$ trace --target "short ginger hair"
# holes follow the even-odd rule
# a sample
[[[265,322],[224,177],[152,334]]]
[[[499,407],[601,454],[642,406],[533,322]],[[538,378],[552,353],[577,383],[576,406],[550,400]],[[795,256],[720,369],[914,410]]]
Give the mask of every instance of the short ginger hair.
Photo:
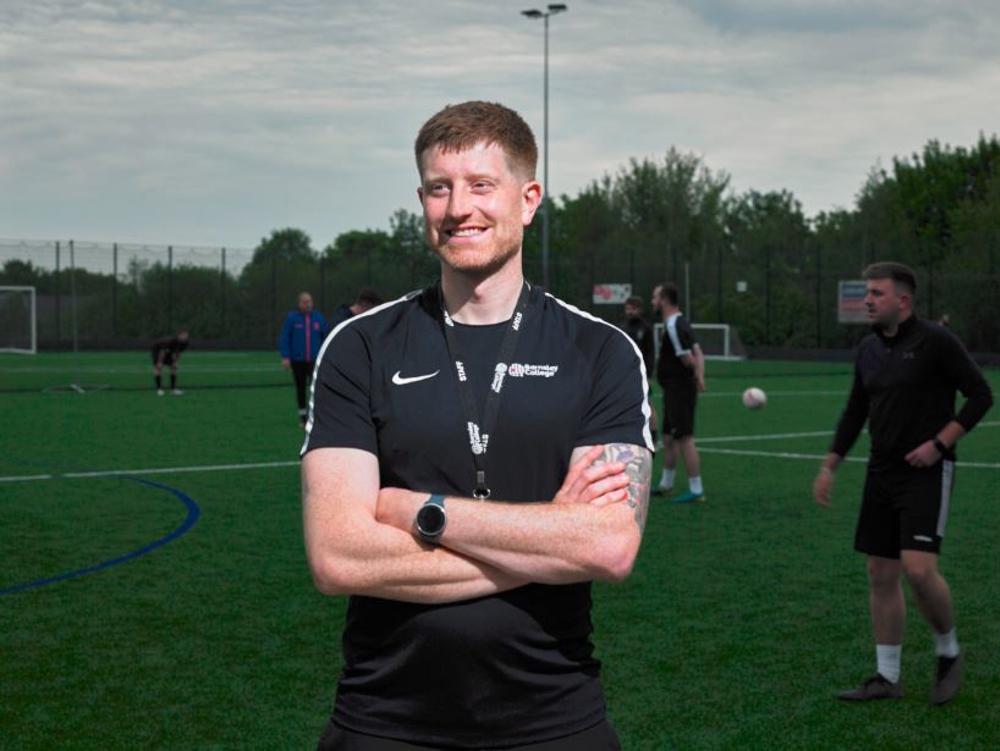
[[[505,153],[510,170],[523,180],[534,180],[537,168],[538,150],[534,135],[529,126],[517,112],[497,103],[481,101],[469,101],[459,104],[446,106],[426,121],[419,131],[414,146],[418,171],[423,174],[423,156],[428,149],[438,147],[445,152],[457,152],[469,150],[479,144],[496,145],[502,148]]]

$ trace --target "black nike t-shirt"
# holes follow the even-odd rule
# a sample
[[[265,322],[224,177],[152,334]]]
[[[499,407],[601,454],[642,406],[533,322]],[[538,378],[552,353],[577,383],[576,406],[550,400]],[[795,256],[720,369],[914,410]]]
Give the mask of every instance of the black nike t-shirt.
[[[475,747],[508,745],[555,738],[585,729],[604,718],[604,699],[590,637],[590,583],[557,586],[532,584],[502,594],[444,605],[420,605],[356,595],[350,601],[343,640],[345,665],[338,689],[334,718],[346,728],[418,743]],[[348,447],[369,451],[379,459],[381,485],[469,497],[475,485],[475,468],[457,386],[456,369],[448,351],[435,287],[350,319],[331,335],[320,354],[310,424],[302,453],[318,447]],[[647,419],[646,386],[639,351],[622,331],[532,288],[516,350],[506,370],[497,422],[488,439],[486,471],[493,498],[510,502],[549,501],[562,485],[574,447],[619,441],[652,448]],[[478,327],[456,324],[455,332],[480,413],[489,390],[506,325]]]

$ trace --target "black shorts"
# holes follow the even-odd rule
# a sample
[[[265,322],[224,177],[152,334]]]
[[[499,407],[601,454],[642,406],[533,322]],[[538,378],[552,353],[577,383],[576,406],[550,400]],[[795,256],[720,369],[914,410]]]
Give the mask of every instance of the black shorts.
[[[170,350],[165,350],[164,353],[163,366],[173,366],[175,362],[175,358],[174,353]],[[158,363],[159,357],[162,350],[155,349],[151,350],[152,361],[155,367]]]
[[[661,417],[661,434],[676,439],[694,435],[694,418],[698,392],[695,381],[690,379],[668,381],[661,384],[663,391],[663,413]]]
[[[868,472],[855,537],[855,550],[866,554],[898,560],[902,549],[939,553],[946,526],[954,480],[954,461],[943,460],[928,468],[914,468],[907,466],[883,472]]]
[[[331,720],[328,724],[320,740],[317,751],[430,751],[440,747],[414,744],[403,741],[373,736],[352,731],[342,727]],[[569,736],[549,741],[513,747],[505,747],[510,751],[621,751],[621,746],[616,734],[609,722],[605,720],[592,727]]]

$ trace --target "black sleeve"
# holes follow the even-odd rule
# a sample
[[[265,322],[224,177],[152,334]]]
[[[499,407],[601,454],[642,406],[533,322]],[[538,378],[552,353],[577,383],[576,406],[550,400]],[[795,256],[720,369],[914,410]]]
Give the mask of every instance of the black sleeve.
[[[326,340],[320,354],[311,403],[311,425],[301,452],[303,455],[312,449],[324,447],[357,448],[378,455],[377,431],[371,414],[372,360],[370,347],[357,327],[347,326]]]
[[[582,446],[611,443],[627,443],[646,447],[652,451],[653,447],[648,427],[648,406],[646,397],[647,381],[642,376],[641,359],[634,342],[624,333],[615,328],[603,347],[594,370],[594,374],[588,407],[575,442],[575,446]]]
[[[969,433],[993,405],[993,396],[988,383],[960,340],[949,332],[943,330],[940,345],[941,351],[939,360],[952,384],[966,397],[966,401],[954,419]]]
[[[848,453],[862,430],[869,415],[869,399],[863,385],[859,366],[856,361],[852,388],[845,409],[841,416],[837,426],[834,438],[829,451],[843,457]]]

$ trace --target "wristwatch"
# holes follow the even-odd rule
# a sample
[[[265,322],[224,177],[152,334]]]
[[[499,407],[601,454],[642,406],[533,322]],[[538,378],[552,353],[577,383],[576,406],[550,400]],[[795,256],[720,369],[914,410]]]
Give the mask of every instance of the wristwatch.
[[[938,437],[933,438],[933,444],[940,454],[941,453],[943,455],[947,453],[948,449]]]
[[[444,506],[445,496],[441,494],[432,494],[417,512],[414,522],[418,535],[422,540],[430,544],[437,545],[446,526],[447,518]]]

